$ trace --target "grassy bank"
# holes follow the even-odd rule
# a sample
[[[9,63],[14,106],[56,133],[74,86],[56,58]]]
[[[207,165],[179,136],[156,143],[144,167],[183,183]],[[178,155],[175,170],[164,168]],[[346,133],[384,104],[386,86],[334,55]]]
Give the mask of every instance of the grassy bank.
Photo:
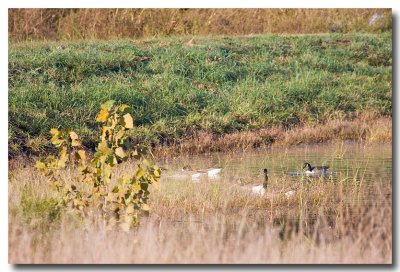
[[[386,134],[375,138],[391,140],[390,123],[392,104],[392,64],[391,33],[378,34],[347,34],[284,36],[275,35],[244,37],[193,38],[189,37],[147,40],[55,42],[49,43],[11,43],[9,50],[9,151],[11,156],[23,153],[40,153],[48,151],[49,130],[53,127],[72,128],[85,139],[84,144],[92,149],[97,139],[95,118],[100,104],[109,99],[130,105],[133,109],[134,120],[137,127],[132,135],[135,141],[143,141],[156,147],[165,146],[178,146],[210,135],[212,143],[225,137],[253,131],[270,131],[273,136],[257,139],[255,146],[283,141],[282,133],[272,133],[278,127],[282,132],[291,131],[296,138],[300,128],[313,128],[320,131],[318,126],[327,126],[336,120],[340,129],[326,130],[324,135],[313,135],[316,142],[339,138],[352,139],[367,139],[371,134],[365,132],[368,128],[352,124],[365,118],[378,125],[384,117]],[[344,122],[351,122],[344,128]]]
[[[167,157],[185,154],[192,154],[227,151],[246,150],[257,148],[264,148],[269,146],[280,147],[287,147],[293,145],[318,143],[334,141],[339,142],[347,140],[370,143],[392,142],[392,119],[389,117],[385,117],[367,114],[361,114],[352,120],[348,120],[341,118],[330,120],[323,124],[308,124],[287,128],[281,125],[266,128],[244,131],[230,133],[218,136],[209,132],[202,131],[180,143],[168,146],[162,146],[158,145],[152,152],[157,156]]]
[[[332,31],[341,32],[356,32],[379,33],[384,31],[391,30],[391,9],[190,9],[183,8],[179,9],[10,9],[8,18],[9,26],[9,38],[15,41],[32,40],[58,40],[134,38],[188,35],[237,35],[271,33],[289,33],[293,34],[312,33],[324,33]],[[373,24],[369,24],[369,20],[376,12],[385,16]]]

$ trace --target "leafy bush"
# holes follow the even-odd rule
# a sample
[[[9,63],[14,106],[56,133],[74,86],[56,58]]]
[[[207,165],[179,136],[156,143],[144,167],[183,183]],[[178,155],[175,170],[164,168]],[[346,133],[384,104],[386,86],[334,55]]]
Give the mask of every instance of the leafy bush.
[[[126,105],[115,106],[114,101],[110,100],[103,104],[97,116],[96,121],[102,124],[100,131],[101,136],[93,158],[87,164],[87,157],[78,135],[73,130],[60,130],[53,128],[50,132],[52,136],[51,143],[59,149],[58,156],[51,155],[36,162],[36,166],[42,173],[48,177],[52,188],[61,194],[60,204],[77,213],[83,217],[94,214],[94,210],[99,210],[102,218],[112,225],[117,224],[126,230],[140,223],[139,217],[141,213],[147,214],[151,208],[147,203],[149,196],[149,186],[152,184],[156,185],[160,177],[160,169],[145,158],[146,148],[138,144],[134,145],[129,139],[127,132],[133,128],[133,119],[130,113],[130,107]],[[138,161],[136,172],[129,175],[125,175],[119,178],[116,185],[112,186],[113,167],[128,160],[130,157]],[[78,166],[79,177],[71,182],[64,179],[60,172],[69,162]],[[90,186],[81,186],[86,183]]]

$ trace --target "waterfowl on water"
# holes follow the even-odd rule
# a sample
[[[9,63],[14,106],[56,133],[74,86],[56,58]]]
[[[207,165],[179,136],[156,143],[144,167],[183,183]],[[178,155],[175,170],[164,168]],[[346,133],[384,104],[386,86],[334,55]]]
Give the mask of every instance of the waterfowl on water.
[[[264,195],[267,189],[268,183],[268,170],[266,168],[263,170],[264,174],[264,180],[262,184],[260,185],[254,186],[253,185],[251,189],[252,193],[252,194],[259,195]]]
[[[211,168],[204,170],[207,171],[208,177],[212,177],[211,178],[215,177],[221,172],[222,168]]]
[[[302,169],[307,168],[306,172],[304,173],[308,176],[312,176],[313,177],[318,176],[327,175],[328,173],[329,166],[312,166],[310,163],[306,162],[305,162]]]
[[[199,181],[202,175],[206,175],[206,173],[209,178],[215,178],[219,177],[219,173],[221,172],[222,168],[210,168],[206,169],[194,170],[188,165],[187,165],[183,167],[182,170],[183,171],[190,174],[192,179],[192,181]]]
[[[262,184],[261,185],[253,186],[252,185],[251,190],[252,194],[257,195],[263,196],[266,195],[266,196],[271,198],[274,197],[278,197],[282,195],[278,193],[271,193],[267,192],[268,184],[268,172],[267,168],[264,168],[263,171],[264,176],[264,180]],[[291,197],[296,193],[294,192],[296,191],[292,190],[285,193],[283,194],[287,197],[285,198],[289,198]]]

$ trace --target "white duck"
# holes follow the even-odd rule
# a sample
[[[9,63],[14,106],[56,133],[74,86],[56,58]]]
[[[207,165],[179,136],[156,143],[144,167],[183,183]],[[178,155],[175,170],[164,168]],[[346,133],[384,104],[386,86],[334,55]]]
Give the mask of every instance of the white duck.
[[[214,179],[219,177],[219,173],[221,172],[222,168],[211,168],[198,170],[194,170],[188,165],[187,165],[182,168],[182,171],[187,173],[191,175],[191,178],[193,182],[198,182],[203,175],[207,175],[210,178]]]

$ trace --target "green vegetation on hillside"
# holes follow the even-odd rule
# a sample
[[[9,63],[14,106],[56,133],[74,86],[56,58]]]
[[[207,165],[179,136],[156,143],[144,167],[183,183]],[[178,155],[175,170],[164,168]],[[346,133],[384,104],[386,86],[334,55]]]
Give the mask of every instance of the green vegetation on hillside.
[[[130,40],[108,41],[90,41],[10,44],[9,53],[9,150],[11,155],[22,152],[40,152],[47,148],[50,128],[72,128],[83,138],[88,140],[83,144],[92,148],[99,137],[96,133],[98,124],[94,122],[99,105],[110,99],[132,106],[134,121],[137,126],[133,134],[134,139],[157,145],[179,143],[201,131],[205,131],[217,135],[278,125],[286,127],[303,124],[318,123],[344,116],[350,118],[364,112],[371,112],[381,115],[391,116],[392,104],[392,42],[390,32],[378,35],[348,34],[286,36],[269,35],[265,36],[239,37],[197,38],[188,43],[190,37],[135,41]]]

